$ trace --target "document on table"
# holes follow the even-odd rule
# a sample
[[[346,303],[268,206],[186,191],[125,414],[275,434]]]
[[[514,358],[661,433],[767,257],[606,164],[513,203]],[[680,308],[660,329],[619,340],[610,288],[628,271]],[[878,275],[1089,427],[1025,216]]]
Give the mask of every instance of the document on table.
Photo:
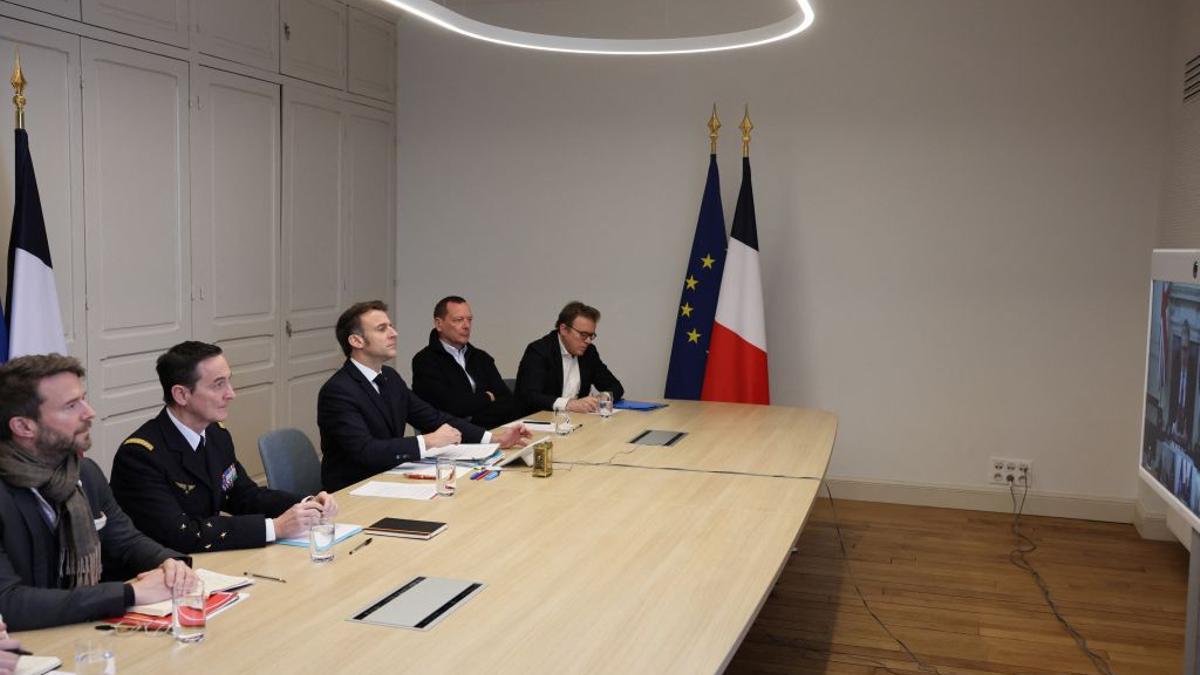
[[[532,432],[541,433],[552,433],[555,431],[553,422],[542,422],[538,421],[522,420],[521,422],[526,428]]]
[[[446,457],[458,461],[467,461],[482,460],[488,458],[499,449],[499,443],[477,443],[473,444],[463,443],[445,446],[437,449],[437,457]]]
[[[60,672],[55,669],[63,665],[62,659],[52,656],[44,656],[22,655],[18,658],[15,675],[41,675],[52,672]]]
[[[338,543],[362,531],[362,526],[337,522],[335,525],[335,531],[334,544]],[[309,538],[307,534],[302,536],[287,538],[277,539],[275,543],[292,546],[303,547],[309,547]]]
[[[376,481],[371,481],[349,492],[354,496],[381,497],[386,498],[424,500],[432,499],[436,494],[436,486],[430,485]]]
[[[434,464],[411,462],[405,462],[385,472],[387,474],[401,476],[414,477],[418,476],[430,479],[436,479],[436,467]],[[467,471],[467,467],[459,466],[455,466],[456,478],[461,476]]]
[[[251,585],[255,582],[250,577],[228,575],[202,568],[197,568],[194,573],[203,583],[207,593],[229,591]],[[169,599],[155,603],[131,606],[127,611],[156,616],[164,616],[172,613],[172,603]]]

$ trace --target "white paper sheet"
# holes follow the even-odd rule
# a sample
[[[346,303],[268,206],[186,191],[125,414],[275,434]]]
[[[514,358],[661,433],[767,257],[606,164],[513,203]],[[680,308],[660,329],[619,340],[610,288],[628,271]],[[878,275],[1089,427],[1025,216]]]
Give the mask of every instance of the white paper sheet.
[[[436,494],[436,486],[430,485],[376,481],[371,481],[351,491],[350,495],[357,496],[377,497],[403,499],[424,500],[432,499]]]
[[[499,443],[475,444],[466,444],[464,443],[445,446],[436,450],[438,457],[447,457],[457,461],[472,461],[485,459],[495,453],[499,447]]]

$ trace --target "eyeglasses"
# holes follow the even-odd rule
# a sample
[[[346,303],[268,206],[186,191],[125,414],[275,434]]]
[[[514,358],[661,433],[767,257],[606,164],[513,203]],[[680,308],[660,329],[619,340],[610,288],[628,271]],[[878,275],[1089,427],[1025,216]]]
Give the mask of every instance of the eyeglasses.
[[[576,333],[583,341],[588,342],[594,342],[598,337],[597,333],[592,333],[581,331],[572,326],[569,325],[568,328]]]

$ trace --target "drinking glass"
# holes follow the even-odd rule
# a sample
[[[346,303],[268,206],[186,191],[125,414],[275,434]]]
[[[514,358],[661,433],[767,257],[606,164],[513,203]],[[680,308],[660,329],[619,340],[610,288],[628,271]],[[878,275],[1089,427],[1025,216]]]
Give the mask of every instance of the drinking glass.
[[[555,413],[553,420],[554,429],[556,434],[561,436],[569,434],[573,428],[570,416],[566,410],[562,410]]]
[[[609,418],[613,413],[613,396],[611,392],[605,391],[601,391],[596,394],[596,399],[599,405],[599,413],[602,418]]]
[[[336,526],[333,520],[322,518],[319,522],[311,527],[309,533],[309,543],[310,559],[315,562],[327,562],[333,560],[335,554],[334,549]]]
[[[435,472],[436,482],[436,491],[439,496],[448,497],[454,496],[456,489],[456,483],[457,465],[453,459],[440,456],[436,458]]]
[[[194,585],[182,591],[174,593],[172,599],[172,632],[177,641],[185,643],[201,642],[205,637],[206,623],[206,595],[203,582],[197,579]]]
[[[75,640],[75,663],[74,670],[77,675],[115,675],[117,671],[112,639],[109,635],[95,635]]]

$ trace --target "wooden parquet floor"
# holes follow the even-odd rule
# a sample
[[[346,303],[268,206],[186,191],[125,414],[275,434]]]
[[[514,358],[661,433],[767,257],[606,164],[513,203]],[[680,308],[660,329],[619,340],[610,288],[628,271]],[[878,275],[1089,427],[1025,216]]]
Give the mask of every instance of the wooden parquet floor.
[[[726,672],[733,673],[924,673],[868,614],[853,587],[854,580],[872,608],[897,637],[942,675],[1086,673],[1098,672],[1052,614],[1030,575],[1008,562],[1014,543],[1008,514],[838,500],[833,504],[850,559],[850,571],[844,561],[828,500],[820,498],[782,575]],[[1042,517],[1023,516],[1021,529],[1039,548],[1026,556],[1046,581],[1061,610],[1116,673],[1134,675],[1178,674],[1182,667],[1188,561],[1187,552],[1179,543],[1143,541],[1131,525]]]

